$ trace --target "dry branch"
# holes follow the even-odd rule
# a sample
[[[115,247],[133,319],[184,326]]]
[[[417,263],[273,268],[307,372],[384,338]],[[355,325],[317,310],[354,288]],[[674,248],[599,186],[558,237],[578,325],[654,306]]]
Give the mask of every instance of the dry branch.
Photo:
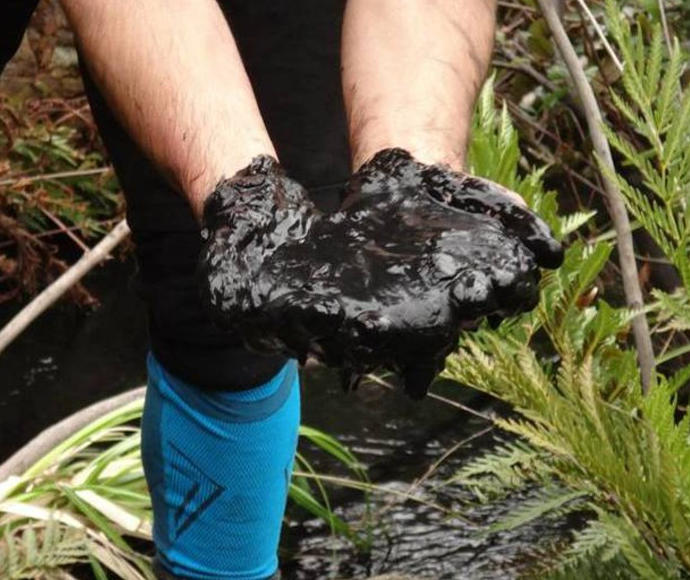
[[[582,102],[595,151],[601,163],[612,172],[616,172],[610,148],[602,128],[604,120],[593,91],[582,66],[565,30],[552,0],[537,0],[558,49],[566,65],[578,96]],[[637,309],[643,307],[643,296],[640,286],[630,223],[623,196],[617,184],[606,176],[606,172],[601,172],[608,203],[609,212],[616,232],[619,260],[627,306]],[[648,390],[653,379],[654,367],[654,354],[648,324],[644,314],[638,314],[632,321],[633,330],[644,392]]]
[[[78,261],[15,316],[0,332],[0,353],[34,320],[54,303],[92,269],[106,258],[113,249],[126,238],[130,230],[124,219],[92,249],[84,254]]]
[[[111,171],[111,167],[100,167],[102,168],[83,169],[79,170],[67,171],[45,174],[26,176],[21,176],[10,178],[0,181],[0,186],[4,187],[9,186],[13,186],[19,184],[26,184],[36,182],[36,181],[62,179],[100,175]]]
[[[43,431],[4,462],[0,466],[0,483],[12,476],[19,476],[46,454],[83,428],[105,415],[145,396],[145,387],[140,387],[98,402],[75,413]]]

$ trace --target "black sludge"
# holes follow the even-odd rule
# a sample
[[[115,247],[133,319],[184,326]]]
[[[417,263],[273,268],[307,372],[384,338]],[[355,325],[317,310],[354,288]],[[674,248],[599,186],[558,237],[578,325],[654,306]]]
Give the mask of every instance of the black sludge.
[[[408,394],[421,398],[457,343],[460,328],[470,327],[486,315],[505,317],[534,307],[538,299],[539,273],[534,251],[504,224],[503,220],[450,203],[451,208],[429,194],[419,175],[420,165],[403,152],[395,150],[380,153],[352,178],[343,210],[331,215],[318,214],[299,185],[286,177],[275,160],[264,156],[219,186],[206,203],[204,218],[206,241],[199,269],[203,301],[218,324],[238,329],[248,347],[264,353],[281,352],[304,360],[309,353],[327,364],[341,368],[346,384],[355,385],[361,374],[382,367],[401,374]]]

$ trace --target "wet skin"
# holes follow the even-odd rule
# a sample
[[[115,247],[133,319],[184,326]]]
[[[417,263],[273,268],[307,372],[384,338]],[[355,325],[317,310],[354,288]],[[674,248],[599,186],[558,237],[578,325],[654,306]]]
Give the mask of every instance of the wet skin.
[[[351,178],[341,211],[328,215],[318,213],[300,185],[286,177],[274,158],[259,157],[228,181],[221,182],[206,204],[204,214],[205,245],[200,261],[199,276],[203,301],[214,321],[239,332],[250,349],[267,353],[281,352],[304,361],[308,354],[342,370],[346,383],[356,383],[357,377],[380,367],[401,374],[407,394],[421,399],[458,341],[459,329],[471,327],[484,316],[505,317],[534,308],[538,300],[539,266],[556,267],[562,262],[562,250],[542,220],[504,195],[499,185],[437,167],[420,164],[400,149],[381,151]]]

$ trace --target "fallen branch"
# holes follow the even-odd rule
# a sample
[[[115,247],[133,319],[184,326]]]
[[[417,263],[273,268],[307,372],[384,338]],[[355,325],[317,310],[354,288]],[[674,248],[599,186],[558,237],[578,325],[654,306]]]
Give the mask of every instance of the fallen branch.
[[[668,23],[665,6],[664,4],[664,0],[658,0],[658,4],[660,13],[663,31],[667,49],[670,53],[673,48],[673,44],[671,39],[671,35],[669,30]]]
[[[73,229],[68,226],[53,213],[44,207],[39,205],[38,209],[55,225],[68,237],[84,252],[89,251],[89,247],[74,233]],[[21,192],[20,195],[28,201],[31,201],[31,197],[25,192]]]
[[[66,171],[48,174],[44,174],[29,176],[20,176],[0,181],[0,186],[4,187],[9,186],[13,186],[19,184],[26,184],[44,180],[51,180],[100,175],[108,172],[113,169],[110,167],[103,167],[101,168],[97,168],[81,170]]]
[[[583,68],[563,26],[552,0],[537,0],[558,49],[567,67],[577,93],[582,103],[594,148],[599,160],[606,168],[615,173],[615,168],[610,148],[602,128],[604,120],[595,96]],[[609,212],[616,232],[619,261],[627,305],[634,309],[640,309],[643,305],[643,298],[638,276],[630,223],[623,196],[617,184],[602,171],[602,178],[608,202]],[[644,392],[647,392],[653,379],[654,367],[654,354],[647,320],[644,314],[638,314],[632,321],[633,330]]]
[[[130,230],[125,220],[123,220],[93,248],[87,252],[71,267],[16,315],[0,332],[0,353],[32,322],[55,302],[93,268],[105,259],[114,248],[126,238]]]
[[[33,238],[38,239],[57,235],[58,234],[64,234],[66,230],[73,232],[84,229],[82,225],[74,225],[72,226],[67,226],[63,228],[57,228],[45,230],[32,234]],[[106,219],[91,222],[93,226],[101,226],[108,225],[113,220]],[[0,250],[13,245],[17,242],[13,240],[7,240],[0,243]]]
[[[103,416],[136,400],[144,397],[146,388],[140,387],[98,402],[73,414],[43,431],[4,462],[0,466],[0,483],[12,476],[19,476],[49,452],[80,430]]]

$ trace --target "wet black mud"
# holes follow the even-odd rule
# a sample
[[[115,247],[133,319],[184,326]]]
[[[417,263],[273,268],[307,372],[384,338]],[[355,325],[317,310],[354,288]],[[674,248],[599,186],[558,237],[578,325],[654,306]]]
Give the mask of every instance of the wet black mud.
[[[562,250],[542,220],[504,195],[495,184],[415,162],[407,152],[395,149],[380,152],[352,177],[342,211],[323,215],[315,209],[301,186],[287,177],[274,159],[260,156],[231,179],[221,182],[204,209],[204,233],[207,239],[199,269],[203,298],[212,316],[222,324],[239,331],[248,347],[259,352],[288,354],[304,361],[309,354],[332,367],[341,369],[346,384],[356,383],[360,375],[381,367],[401,375],[406,390],[414,399],[423,397],[447,355],[457,344],[459,329],[471,327],[485,316],[504,317],[534,308],[538,299],[539,266],[554,267],[562,262]]]

